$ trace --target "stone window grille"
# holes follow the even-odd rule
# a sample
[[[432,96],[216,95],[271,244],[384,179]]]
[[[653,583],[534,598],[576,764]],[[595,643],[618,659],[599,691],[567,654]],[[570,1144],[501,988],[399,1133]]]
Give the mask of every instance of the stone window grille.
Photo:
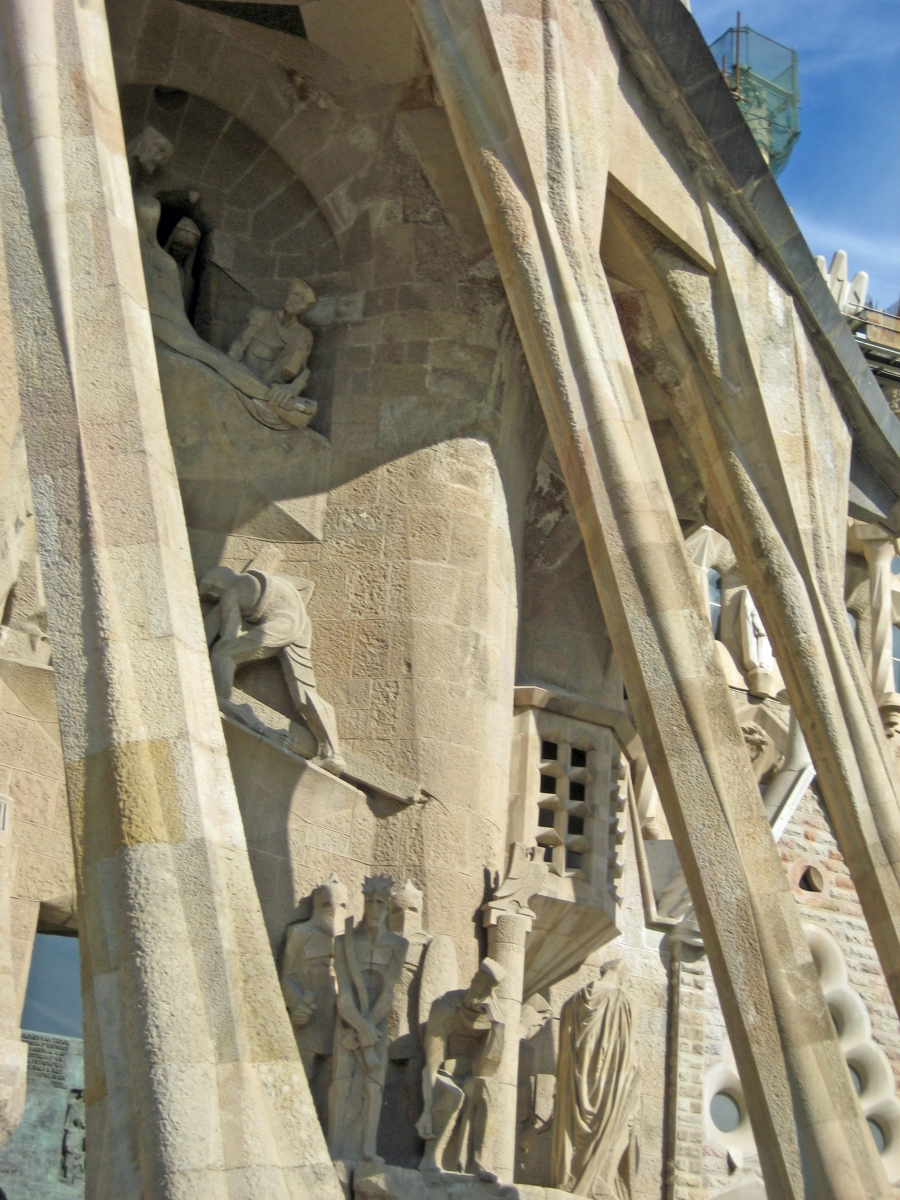
[[[525,706],[516,709],[511,776],[510,840],[538,846],[553,878],[559,881],[558,897],[606,908],[613,914],[618,900],[617,882],[622,873],[628,801],[627,769],[612,728],[577,719],[542,708]]]

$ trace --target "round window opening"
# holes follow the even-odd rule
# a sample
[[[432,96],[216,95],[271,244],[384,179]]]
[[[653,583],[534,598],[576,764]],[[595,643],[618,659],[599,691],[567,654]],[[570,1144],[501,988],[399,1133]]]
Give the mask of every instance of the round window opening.
[[[848,1067],[855,1090],[857,1095],[861,1095],[864,1089],[865,1083],[865,1079],[864,1074],[861,1069],[853,1063],[848,1062]]]
[[[843,1014],[834,1006],[829,1006],[829,1012],[836,1032],[839,1037],[843,1034],[844,1026]]]
[[[810,865],[806,869],[801,876],[799,882],[799,889],[813,893],[821,893],[824,888],[824,878],[822,872],[814,866]]]
[[[888,1144],[888,1137],[884,1128],[881,1123],[872,1118],[867,1118],[867,1123],[879,1154],[883,1154]]]
[[[713,1096],[710,1106],[710,1114],[714,1125],[721,1133],[731,1133],[741,1124],[742,1114],[741,1108],[736,1099],[730,1093],[723,1091]]]

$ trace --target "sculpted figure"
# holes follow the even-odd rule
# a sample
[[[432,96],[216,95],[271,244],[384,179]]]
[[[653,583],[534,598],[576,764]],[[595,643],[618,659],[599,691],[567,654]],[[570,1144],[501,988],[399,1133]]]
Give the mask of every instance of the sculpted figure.
[[[321,766],[338,775],[346,765],[340,753],[334,711],[331,705],[318,694],[311,656],[311,623],[303,600],[291,581],[253,568],[240,574],[227,567],[215,567],[206,572],[199,582],[200,598],[217,601],[204,619],[215,687],[218,695],[227,700],[232,692],[236,667],[241,664],[273,657],[279,658],[293,702],[320,745]]]
[[[377,1137],[383,1095],[389,1037],[387,1020],[408,947],[406,939],[387,928],[391,877],[367,877],[363,887],[364,917],[357,927],[349,917],[344,933],[335,940],[335,968],[338,990],[338,1019],[335,1031],[333,1076],[329,1097],[328,1147],[333,1160],[381,1162],[376,1153]]]
[[[71,1089],[65,1116],[62,1153],[62,1175],[67,1183],[74,1183],[85,1179],[85,1108],[82,1089]]]
[[[484,1158],[490,1103],[489,1084],[501,1061],[505,1032],[501,1009],[494,994],[506,973],[494,960],[484,958],[468,988],[450,992],[436,1000],[432,1006],[425,1032],[423,1083],[424,1108],[416,1127],[427,1146],[419,1169],[465,1171],[469,1168],[483,1178],[494,1178]]]
[[[300,322],[300,317],[316,305],[316,295],[304,281],[296,278],[291,284],[282,310],[278,312],[261,308],[253,308],[243,331],[230,347],[229,354],[232,359],[244,362],[259,380],[267,384],[287,385],[292,396],[299,396],[310,378],[307,363],[313,344],[313,334]]]
[[[622,988],[627,971],[623,962],[608,963],[601,978],[588,984],[567,1001],[561,1013],[555,1113],[552,1138],[552,1185],[584,1197],[619,1197],[628,1193],[616,1176],[628,1176],[632,1118],[638,1096],[639,1072],[636,1056],[634,1020],[631,1005]]]
[[[775,664],[771,645],[756,606],[748,589],[745,588],[741,594],[738,626],[743,664],[747,672],[751,695],[768,695],[771,687]]]
[[[422,929],[423,893],[408,880],[401,886],[395,886],[391,891],[389,921],[390,928],[405,937],[409,944],[402,975],[395,992],[394,1012],[395,1018],[391,1032],[396,1039],[410,1035],[418,1045],[434,999],[455,987],[457,974],[456,952],[452,939],[443,935],[433,935]]]
[[[171,142],[153,126],[148,126],[127,145],[127,155],[133,188],[137,188],[155,174],[157,170],[171,158],[174,148]]]
[[[151,321],[155,337],[170,349],[202,363],[218,373],[242,395],[251,414],[276,428],[304,428],[316,410],[315,402],[298,399],[293,384],[264,383],[247,367],[207,343],[196,333],[186,314],[182,274],[177,260],[159,244],[157,235],[161,212],[161,202],[147,190],[139,189],[133,194]],[[132,179],[136,186],[144,177],[148,178],[172,154],[171,144],[157,131],[149,127],[129,146],[129,160],[132,165]]]
[[[327,1096],[331,1081],[332,1058],[336,1012],[337,983],[334,968],[334,938],[343,934],[348,910],[348,893],[335,874],[312,892],[312,915],[308,920],[295,922],[287,926],[281,974],[282,990],[319,1119],[324,1129],[327,1118]]]
[[[444,935],[432,935],[422,928],[423,893],[408,880],[401,886],[395,886],[391,891],[389,927],[409,942],[402,973],[395,989],[393,1007],[388,1019],[390,1037],[389,1060],[385,1089],[385,1119],[379,1134],[379,1146],[392,1163],[411,1168],[417,1167],[422,1156],[422,1146],[414,1125],[422,1110],[423,1034],[432,1003],[436,998],[457,987],[457,966],[455,946],[451,938]]]
[[[177,262],[181,281],[183,302],[186,312],[190,305],[194,288],[193,267],[196,254],[202,235],[199,227],[191,218],[184,216],[177,222],[166,243],[165,250]]]

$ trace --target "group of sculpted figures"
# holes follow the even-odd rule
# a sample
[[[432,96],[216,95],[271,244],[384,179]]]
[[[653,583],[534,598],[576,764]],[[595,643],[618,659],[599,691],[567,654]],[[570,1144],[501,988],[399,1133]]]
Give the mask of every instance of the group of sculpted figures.
[[[495,1078],[507,1039],[521,1032],[508,1030],[497,991],[505,976],[501,964],[485,957],[467,988],[456,988],[456,954],[451,939],[422,930],[423,894],[408,881],[399,887],[384,875],[366,878],[363,888],[364,915],[357,925],[349,914],[348,890],[334,875],[311,893],[311,913],[287,926],[281,962],[282,990],[313,1096],[334,1161],[378,1162],[379,1127],[386,1112],[381,1141],[397,1146],[397,1126],[410,1111],[419,1139],[420,1169],[425,1172],[468,1172],[490,1180]],[[638,1089],[633,1013],[622,987],[625,967],[616,961],[566,1002],[561,1015],[556,1104],[552,1125],[552,1166],[555,1186],[580,1196],[627,1198],[627,1164],[635,1143],[632,1122]],[[413,1104],[406,1108],[393,1090],[389,1107],[385,1102],[386,1079],[390,1065],[402,1065]]]
[[[365,879],[363,920],[353,922],[347,890],[334,875],[312,892],[310,913],[287,927],[281,965],[282,990],[316,1107],[335,1162],[376,1161],[382,1112],[390,1107],[392,1155],[418,1157],[421,1171],[469,1172],[490,1180],[496,1076],[507,1041],[523,1031],[508,1029],[498,991],[506,975],[500,963],[484,957],[467,988],[458,988],[455,946],[449,937],[429,935],[422,927],[423,894],[409,882],[398,888],[384,875]],[[208,368],[233,387],[250,415],[275,430],[304,429],[317,407],[301,395],[308,382],[313,336],[300,319],[316,305],[316,295],[303,280],[292,281],[280,312],[255,306],[226,354],[200,338],[188,316],[202,231],[192,217],[181,215],[162,247],[158,238],[162,206],[150,187],[152,178],[171,156],[174,148],[162,134],[148,126],[128,147],[136,215],[153,333],[159,344]],[[638,1078],[632,1009],[621,986],[623,967],[615,962],[568,1000],[561,1013],[555,1109],[552,1119],[552,1173],[555,1186],[581,1196],[627,1198]],[[318,743],[320,765],[339,775],[344,769],[332,706],[318,694],[310,651],[311,627],[303,598],[290,579],[250,567],[240,572],[220,565],[205,572],[199,582],[214,682],[220,701],[229,702],[238,666],[277,656],[296,710]],[[83,1123],[71,1104],[67,1124],[65,1178],[78,1177],[83,1161]],[[749,612],[744,621],[747,642],[757,633]]]
[[[156,340],[164,346],[213,370],[234,387],[251,416],[277,431],[305,427],[317,410],[315,402],[300,396],[309,381],[308,359],[313,345],[313,335],[300,319],[316,305],[316,296],[305,281],[293,280],[281,311],[253,308],[241,333],[234,341],[227,354],[201,339],[186,314],[193,286],[191,267],[202,235],[197,223],[185,215],[177,223],[164,248],[158,241],[162,204],[149,188],[153,175],[172,157],[172,143],[150,126],[128,145],[135,209],[152,327]],[[190,193],[196,204],[198,193]]]

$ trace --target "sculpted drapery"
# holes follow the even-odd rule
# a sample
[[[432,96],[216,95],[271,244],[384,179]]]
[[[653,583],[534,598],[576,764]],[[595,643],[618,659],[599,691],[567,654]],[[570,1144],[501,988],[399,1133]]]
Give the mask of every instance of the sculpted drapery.
[[[556,1103],[553,1128],[552,1171],[554,1186],[578,1196],[590,1197],[614,1192],[614,1177],[630,1136],[628,1125],[637,1095],[639,1072],[636,1056],[634,1016],[630,1002],[620,986],[616,964],[599,980],[593,981],[570,998],[563,1007],[560,1023]]]

